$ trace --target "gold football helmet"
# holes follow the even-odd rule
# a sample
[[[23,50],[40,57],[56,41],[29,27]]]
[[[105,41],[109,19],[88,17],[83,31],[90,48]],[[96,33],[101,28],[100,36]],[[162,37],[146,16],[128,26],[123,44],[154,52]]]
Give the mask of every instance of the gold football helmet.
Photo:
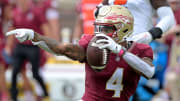
[[[109,6],[104,6],[100,8],[94,24],[95,26],[95,34],[99,33],[103,33],[111,37],[118,43],[122,42],[123,41],[129,36],[132,34],[133,30],[133,26],[134,20],[132,15],[128,9],[122,6],[118,5],[111,5]]]

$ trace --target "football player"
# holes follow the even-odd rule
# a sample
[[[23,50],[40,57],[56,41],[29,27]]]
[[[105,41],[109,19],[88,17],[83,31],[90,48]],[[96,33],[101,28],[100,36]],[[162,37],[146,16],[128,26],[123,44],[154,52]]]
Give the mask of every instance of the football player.
[[[82,36],[82,37],[77,45],[69,43],[70,44],[65,44],[59,43],[55,40],[45,37],[30,29],[17,29],[6,33],[7,36],[11,35],[15,35],[16,38],[21,42],[28,40],[32,41],[34,45],[37,45],[43,49],[49,52],[59,55],[64,55],[74,60],[78,60],[81,62],[85,62],[86,79],[85,82],[85,93],[82,99],[84,101],[128,101],[131,95],[134,93],[141,75],[145,76],[147,78],[151,78],[154,73],[154,68],[152,64],[153,54],[152,50],[148,44],[142,44],[134,42],[130,42],[126,40],[133,32],[133,26],[134,22],[132,14],[128,10],[128,9],[122,6],[113,5],[111,6],[104,6],[100,8],[99,13],[94,23],[95,27],[95,35],[86,34]],[[93,37],[105,37],[105,39],[100,39],[96,41],[100,50],[105,48],[111,51],[108,62],[107,61],[106,67],[102,70],[98,72],[93,69],[86,61],[86,51],[88,44]]]
[[[168,0],[102,0],[102,4],[101,4],[97,7],[101,7],[103,5],[119,5],[119,4],[123,5],[128,8],[134,17],[134,31],[131,38],[129,39],[131,40],[142,43],[149,43],[153,40],[156,39],[161,38],[161,36],[171,28],[175,23],[174,15],[172,10],[167,1]],[[159,21],[154,27],[153,24],[152,18],[156,12],[157,15],[159,20]],[[94,14],[97,15],[98,13]]]
[[[11,97],[13,101],[17,101],[18,90],[17,87],[17,81],[18,73],[22,70],[23,64],[27,63],[25,62],[30,62],[32,66],[32,71],[34,79],[35,78],[42,89],[43,93],[42,97],[48,97],[48,92],[45,85],[44,81],[39,71],[39,67],[43,65],[46,59],[44,55],[43,56],[43,51],[38,48],[40,47],[35,46],[34,47],[30,41],[28,41],[21,43],[17,42],[13,42],[16,44],[14,44],[15,46],[12,53],[13,61],[12,65],[13,67],[12,72],[12,76],[11,80],[12,80],[10,91]],[[46,19],[43,11],[41,10],[43,9],[38,9],[38,6],[34,5],[31,0],[17,0],[16,3],[15,8],[13,8],[12,14],[13,28],[24,28],[24,27],[33,29],[34,30],[41,34],[43,34],[47,36],[51,36],[47,34],[47,27],[48,27]],[[26,88],[30,88],[25,90],[25,97],[31,93],[31,88],[26,85]],[[27,81],[27,79],[23,79],[26,81]]]

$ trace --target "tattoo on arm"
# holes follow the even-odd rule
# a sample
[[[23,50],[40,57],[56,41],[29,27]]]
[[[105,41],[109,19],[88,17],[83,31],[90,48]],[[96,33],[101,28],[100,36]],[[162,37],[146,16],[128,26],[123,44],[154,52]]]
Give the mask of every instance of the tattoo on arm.
[[[166,1],[168,0],[150,0],[152,5],[155,9],[157,9],[162,6],[169,6],[168,2]]]
[[[68,45],[64,45],[63,49],[64,47],[64,53],[63,54],[70,58],[74,60],[79,60],[80,62],[84,62],[86,57],[85,56],[85,50],[81,47],[79,45],[69,44]]]
[[[81,47],[79,45],[69,44],[64,44],[60,43],[57,41],[47,37],[43,36],[39,35],[41,34],[36,33],[33,35],[35,35],[33,40],[31,40],[36,42],[39,41],[44,41],[47,45],[53,52],[57,54],[61,54],[66,56],[74,60],[79,60],[80,62],[84,62],[85,60],[85,50]]]

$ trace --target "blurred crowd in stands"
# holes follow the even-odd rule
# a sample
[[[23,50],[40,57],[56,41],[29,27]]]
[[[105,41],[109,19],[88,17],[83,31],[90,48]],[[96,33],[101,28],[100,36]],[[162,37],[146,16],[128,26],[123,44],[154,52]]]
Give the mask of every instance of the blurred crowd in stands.
[[[56,0],[0,0],[0,64],[0,101],[18,101],[17,75],[21,74],[23,80],[24,96],[25,101],[39,101],[48,99],[49,95],[42,77],[40,73],[40,68],[44,66],[48,57],[53,57],[51,55],[38,48],[37,46],[33,46],[31,42],[20,43],[12,36],[6,37],[5,34],[9,30],[17,28],[30,28],[34,30],[39,33],[43,34],[47,36],[60,41],[60,23],[60,18],[59,13],[61,13],[57,10],[57,6]],[[168,0],[168,1],[174,12],[176,20],[176,25],[167,32],[161,39],[153,41],[150,45],[153,49],[154,53],[154,64],[156,68],[156,72],[153,78],[149,80],[142,78],[138,86],[137,90],[131,101],[169,101],[173,99],[172,101],[179,101],[180,97],[180,0]],[[76,20],[72,35],[71,42],[77,44],[78,41],[83,33],[87,33],[94,34],[93,25],[94,17],[93,13],[94,9],[102,0],[78,0],[76,9],[77,13]],[[34,95],[34,91],[28,78],[26,74],[26,68],[29,63],[31,64],[31,68],[33,76],[38,83],[38,89],[42,89],[42,92],[35,91],[36,98]],[[12,69],[12,75],[11,79],[10,86],[7,86],[5,75],[6,69]],[[154,24],[159,20],[154,17]]]

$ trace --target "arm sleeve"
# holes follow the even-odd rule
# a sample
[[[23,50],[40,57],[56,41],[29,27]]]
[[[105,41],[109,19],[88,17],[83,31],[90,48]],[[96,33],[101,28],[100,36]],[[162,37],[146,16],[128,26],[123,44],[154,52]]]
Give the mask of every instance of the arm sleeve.
[[[175,18],[172,10],[171,7],[167,6],[161,6],[163,7],[159,7],[157,10],[157,14],[160,19],[160,20],[156,26],[157,27],[161,29],[163,33],[167,32],[174,24],[175,26]]]
[[[155,71],[154,67],[142,60],[141,58],[146,57],[151,58],[152,60],[153,56],[153,53],[151,48],[147,45],[139,44],[140,45],[135,48],[133,49],[135,49],[137,53],[134,53],[134,54],[130,52],[125,52],[123,56],[123,59],[127,62],[130,67],[136,71],[137,71],[141,74],[139,75],[142,75],[149,79],[152,78],[153,74],[154,76],[154,71]]]

